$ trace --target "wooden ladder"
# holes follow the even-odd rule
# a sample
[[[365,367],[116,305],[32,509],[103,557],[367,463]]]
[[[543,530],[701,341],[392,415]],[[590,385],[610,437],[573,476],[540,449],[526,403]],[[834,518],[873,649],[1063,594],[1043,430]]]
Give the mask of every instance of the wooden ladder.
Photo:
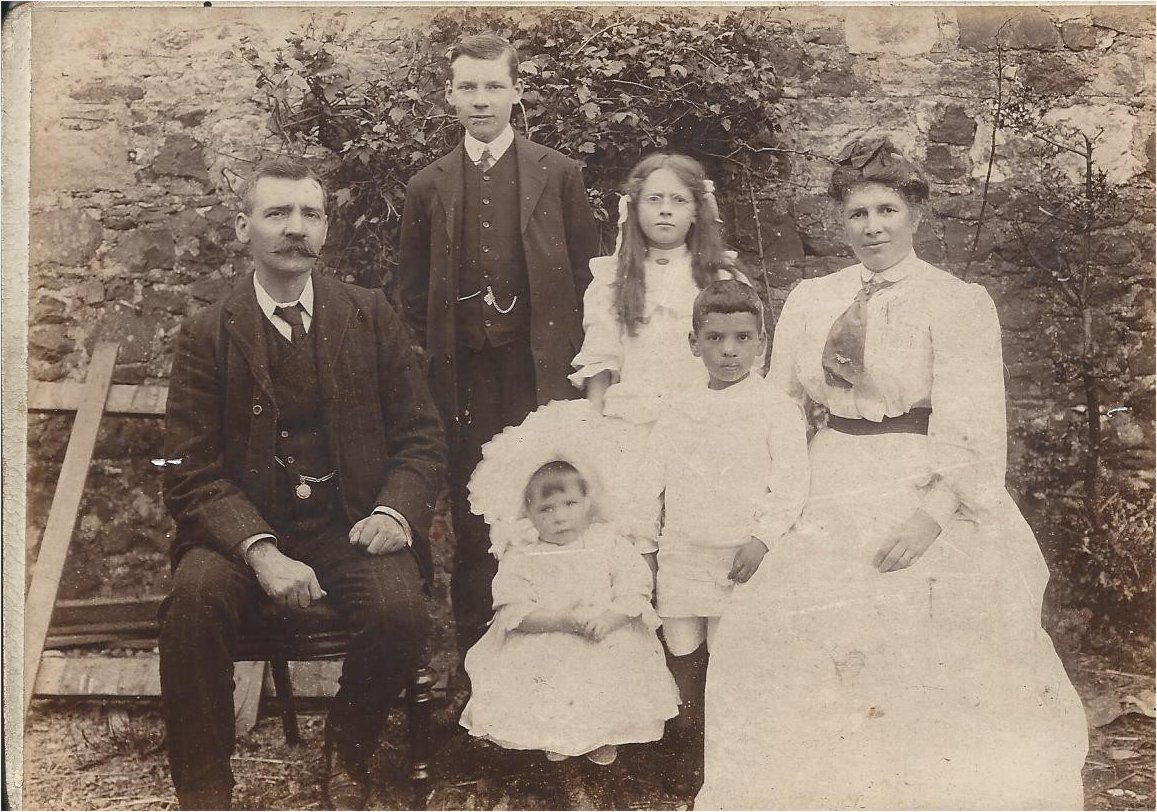
[[[27,410],[31,413],[75,413],[75,418],[53,497],[36,561],[32,568],[32,581],[25,600],[24,691],[23,706],[26,718],[38,675],[63,571],[78,515],[102,418],[106,414],[160,417],[164,415],[169,388],[162,386],[112,385],[112,379],[119,347],[116,342],[101,342],[95,346],[84,383],[30,381]]]

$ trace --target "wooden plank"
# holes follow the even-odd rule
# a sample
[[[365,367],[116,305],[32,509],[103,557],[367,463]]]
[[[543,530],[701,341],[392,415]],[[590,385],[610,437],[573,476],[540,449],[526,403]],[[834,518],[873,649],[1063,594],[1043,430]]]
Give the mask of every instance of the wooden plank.
[[[71,648],[90,647],[133,649],[155,649],[158,645],[158,638],[156,634],[145,637],[134,637],[123,634],[112,635],[107,633],[59,635],[51,631],[46,638],[44,647],[46,651]]]
[[[131,385],[117,384],[111,386],[105,404],[105,414],[122,415],[164,416],[169,387],[162,385]],[[28,393],[28,412],[75,412],[83,398],[86,384],[75,382],[56,382],[30,381]]]
[[[256,725],[264,678],[269,665],[264,662],[240,662],[235,664],[234,677],[234,696],[235,731],[238,736],[249,733]]]
[[[76,626],[95,624],[157,622],[159,607],[164,598],[161,594],[150,596],[127,598],[100,598],[57,601],[52,617],[51,626],[54,634],[59,627]]]
[[[53,636],[58,635],[62,636],[86,634],[103,634],[112,639],[118,636],[122,637],[129,636],[141,637],[148,636],[159,638],[159,623],[155,620],[150,621],[126,621],[110,623],[99,623],[64,626],[51,625],[49,634]]]
[[[47,655],[43,657],[35,681],[35,695],[42,696],[137,697],[155,697],[160,695],[159,656],[153,655],[126,657],[68,657]]]
[[[41,656],[88,473],[107,396],[116,362],[118,344],[110,342],[102,342],[97,344],[89,365],[83,396],[77,406],[77,413],[57,483],[25,603],[24,690],[24,709],[26,714],[32,698]]]
[[[319,660],[315,661],[289,662],[289,670],[295,696],[299,698],[332,698],[336,693],[343,664],[343,660]],[[275,693],[272,678],[268,677],[265,684],[265,694],[272,697]]]
[[[43,657],[35,687],[36,696],[75,697],[160,697],[159,654],[144,653],[129,657],[102,655],[67,657],[49,652]],[[295,696],[300,699],[330,698],[336,694],[342,663],[338,660],[289,663]],[[266,671],[264,662],[243,662],[236,664],[235,679],[238,689],[235,693],[235,708],[241,707],[240,686],[244,681],[251,688],[243,674],[257,673],[261,696],[274,697],[273,683]]]

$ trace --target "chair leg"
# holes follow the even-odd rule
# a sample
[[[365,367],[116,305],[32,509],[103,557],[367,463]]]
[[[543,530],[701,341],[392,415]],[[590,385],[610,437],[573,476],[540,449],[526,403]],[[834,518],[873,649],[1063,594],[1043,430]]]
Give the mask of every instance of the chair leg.
[[[411,759],[411,779],[413,791],[413,809],[424,811],[427,807],[430,775],[429,770],[429,760],[431,748],[432,689],[437,680],[436,673],[426,665],[416,671],[407,692],[409,731]]]
[[[283,659],[275,659],[270,661],[271,672],[281,711],[282,721],[285,738],[288,745],[293,746],[300,743],[300,734],[296,714],[293,689],[287,661]]]

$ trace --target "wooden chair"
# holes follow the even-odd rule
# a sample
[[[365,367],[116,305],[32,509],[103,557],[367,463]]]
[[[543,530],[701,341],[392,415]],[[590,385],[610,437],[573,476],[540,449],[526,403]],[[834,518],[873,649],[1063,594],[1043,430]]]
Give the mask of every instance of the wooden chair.
[[[307,609],[284,610],[272,604],[265,604],[256,616],[244,619],[234,658],[235,662],[264,661],[269,663],[281,715],[286,742],[292,746],[301,741],[288,662],[337,659],[347,655],[350,637],[343,619],[325,600]],[[424,663],[412,675],[405,691],[410,753],[410,778],[413,790],[412,809],[425,809],[429,791],[429,763],[431,744],[432,689],[436,681],[435,672]]]

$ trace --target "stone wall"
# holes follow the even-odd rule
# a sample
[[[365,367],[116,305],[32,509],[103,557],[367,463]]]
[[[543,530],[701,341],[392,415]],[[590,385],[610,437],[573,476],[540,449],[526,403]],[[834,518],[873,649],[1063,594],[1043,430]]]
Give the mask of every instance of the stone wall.
[[[973,264],[967,265],[989,164],[995,70],[994,37],[1004,38],[1007,76],[1024,76],[1062,97],[1052,115],[1081,129],[1100,128],[1097,160],[1129,201],[1131,220],[1105,237],[1097,252],[1106,272],[1102,339],[1117,347],[1113,398],[1108,440],[1116,461],[1152,482],[1154,79],[1154,10],[1143,6],[826,8],[798,6],[772,11],[771,20],[794,44],[782,52],[775,67],[784,80],[786,178],[758,193],[762,253],[778,299],[799,279],[848,264],[848,252],[822,193],[829,165],[808,155],[833,156],[851,136],[869,129],[886,131],[925,163],[937,188],[917,245],[923,257],[985,285],[996,298],[1006,336],[1014,494],[1025,454],[1020,438],[1070,422],[1082,397],[1058,372],[1055,346],[1074,329],[1045,287],[1035,286],[1013,236],[985,223]],[[173,336],[182,318],[219,296],[246,265],[231,228],[237,173],[264,148],[274,148],[253,76],[235,49],[243,36],[267,53],[310,21],[311,11],[291,8],[34,9],[29,370],[40,380],[79,379],[96,340],[121,341],[117,383],[165,382]],[[68,596],[163,589],[169,522],[159,504],[159,473],[148,460],[161,452],[158,421],[107,419],[64,584]],[[28,548],[34,552],[45,517],[55,467],[64,453],[66,419],[33,419],[30,436]],[[311,13],[321,24],[359,30],[358,70],[374,70],[374,54],[403,25],[420,25],[435,9],[361,8]],[[1028,144],[999,132],[989,203],[996,206],[1035,177],[1037,166]],[[733,240],[751,256],[760,249],[749,209],[735,205]]]

